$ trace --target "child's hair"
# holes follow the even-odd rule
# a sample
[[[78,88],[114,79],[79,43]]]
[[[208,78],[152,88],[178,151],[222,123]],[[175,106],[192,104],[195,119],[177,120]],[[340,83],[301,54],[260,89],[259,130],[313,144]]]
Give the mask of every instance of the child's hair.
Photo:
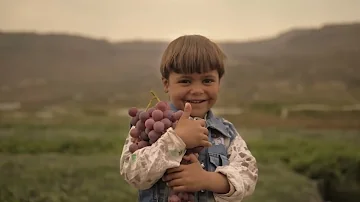
[[[202,73],[214,70],[217,70],[220,79],[224,74],[224,64],[226,57],[222,50],[213,42],[207,38],[203,36],[199,35],[185,35],[178,38],[171,42],[165,50],[163,54],[161,62],[160,71],[162,75],[165,79],[168,79],[171,72],[186,74],[198,73]]]

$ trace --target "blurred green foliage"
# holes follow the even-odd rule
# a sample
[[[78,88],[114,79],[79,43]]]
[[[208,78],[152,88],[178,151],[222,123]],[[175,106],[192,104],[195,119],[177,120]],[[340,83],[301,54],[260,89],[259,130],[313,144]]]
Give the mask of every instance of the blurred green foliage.
[[[48,125],[44,124],[14,123],[0,124],[0,201],[48,201],[52,202],[63,201],[136,201],[136,190],[128,185],[119,174],[119,160],[122,149],[122,145],[127,134],[127,125],[126,124],[60,124]],[[261,201],[321,201],[320,193],[333,202],[359,201],[360,196],[360,151],[358,146],[360,141],[360,135],[358,131],[322,130],[321,131],[292,129],[282,130],[276,129],[243,129],[242,134],[259,163],[259,182],[253,196],[249,197],[246,201],[254,202]]]

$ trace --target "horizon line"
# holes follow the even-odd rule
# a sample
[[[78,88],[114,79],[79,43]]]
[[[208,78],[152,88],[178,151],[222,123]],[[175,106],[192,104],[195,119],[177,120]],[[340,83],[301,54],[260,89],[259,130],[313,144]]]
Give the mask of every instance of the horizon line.
[[[178,37],[172,38],[147,38],[143,37],[119,39],[111,39],[107,37],[96,36],[84,33],[79,32],[65,31],[40,31],[28,29],[20,30],[22,29],[14,29],[4,30],[0,28],[0,33],[23,34],[49,35],[61,35],[79,37],[108,42],[114,44],[121,43],[148,42],[168,43]],[[360,20],[352,20],[354,21],[335,22],[331,22],[323,23],[317,26],[296,26],[281,30],[275,34],[266,36],[261,36],[249,38],[237,39],[233,38],[225,39],[212,39],[209,37],[212,41],[219,43],[246,43],[250,42],[266,40],[270,39],[275,38],[280,35],[291,31],[302,30],[317,30],[329,26],[339,26],[360,24]],[[202,34],[198,33],[190,33],[187,35],[196,34]],[[188,34],[181,34],[178,36],[186,35]]]

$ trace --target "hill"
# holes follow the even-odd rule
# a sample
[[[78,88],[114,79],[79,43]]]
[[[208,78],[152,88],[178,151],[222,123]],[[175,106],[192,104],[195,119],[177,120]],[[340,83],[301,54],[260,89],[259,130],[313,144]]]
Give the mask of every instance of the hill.
[[[359,51],[360,47],[360,23],[352,23],[350,24],[327,24],[321,27],[312,29],[306,29],[296,28],[283,32],[272,38],[256,41],[236,43],[232,42],[224,43],[224,48],[228,50],[232,55],[241,56],[247,55],[248,56],[275,56],[280,55],[284,56],[295,55],[317,55],[332,54],[340,52],[346,52]]]
[[[162,92],[158,67],[162,51],[166,48],[167,42],[153,42],[141,41],[112,43],[104,40],[61,34],[15,33],[1,32],[0,37],[0,102],[19,101],[26,106],[32,106],[63,103],[77,101],[104,104],[118,103],[123,104],[129,103],[145,105],[149,96],[148,90],[152,89]],[[332,24],[314,29],[295,29],[284,32],[274,37],[258,41],[246,42],[223,42],[219,44],[229,57],[222,93],[219,105],[229,104],[234,105],[245,102],[318,103],[359,103],[360,96],[360,22],[351,24]],[[232,98],[230,104],[228,98]]]

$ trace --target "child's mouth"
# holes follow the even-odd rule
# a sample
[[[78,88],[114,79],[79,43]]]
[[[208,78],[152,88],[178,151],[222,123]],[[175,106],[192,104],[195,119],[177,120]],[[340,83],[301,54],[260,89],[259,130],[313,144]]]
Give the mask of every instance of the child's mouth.
[[[197,104],[207,101],[205,100],[186,100],[186,102],[188,102],[192,104]]]

